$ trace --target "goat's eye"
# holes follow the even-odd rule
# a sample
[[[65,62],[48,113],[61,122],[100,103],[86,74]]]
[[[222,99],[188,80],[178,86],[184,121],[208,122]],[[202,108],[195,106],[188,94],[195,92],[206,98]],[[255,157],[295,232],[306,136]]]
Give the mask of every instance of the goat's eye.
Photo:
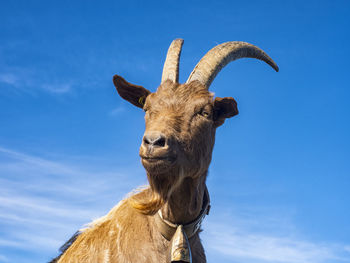
[[[211,114],[211,108],[209,107],[204,107],[204,109],[203,107],[199,113],[201,116],[208,118]]]
[[[210,113],[207,111],[203,110],[200,114],[205,117],[208,117]]]

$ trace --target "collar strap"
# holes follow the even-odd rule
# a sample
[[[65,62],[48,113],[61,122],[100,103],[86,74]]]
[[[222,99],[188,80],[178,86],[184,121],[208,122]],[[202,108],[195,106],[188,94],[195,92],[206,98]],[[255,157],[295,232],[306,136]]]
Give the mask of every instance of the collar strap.
[[[181,225],[183,226],[183,230],[186,234],[187,237],[190,238],[196,234],[200,228],[202,222],[206,215],[209,215],[210,207],[210,200],[208,191],[207,187],[206,187],[204,192],[203,203],[201,211],[198,217],[193,221],[187,224]],[[171,240],[177,229],[181,224],[177,224],[167,221],[169,220],[164,219],[162,215],[161,210],[160,210],[156,213],[155,217],[155,221],[158,229],[164,238],[165,238],[169,241]]]

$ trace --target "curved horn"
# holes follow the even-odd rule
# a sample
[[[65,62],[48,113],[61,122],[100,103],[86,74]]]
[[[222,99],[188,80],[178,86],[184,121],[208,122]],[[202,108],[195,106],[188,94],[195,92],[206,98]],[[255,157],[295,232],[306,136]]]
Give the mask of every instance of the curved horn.
[[[183,43],[183,39],[175,39],[171,44],[168,50],[165,62],[163,68],[163,70],[161,82],[162,83],[168,79],[176,83],[178,82],[179,74],[179,63],[181,51]]]
[[[209,88],[210,85],[216,76],[220,71],[224,67],[230,62],[240,58],[255,58],[264,61],[268,64],[278,72],[279,68],[276,64],[264,51],[253,45],[245,42],[236,41],[232,41],[221,44],[211,49],[199,62],[195,67],[188,79],[186,83],[189,83],[193,81],[197,80]]]

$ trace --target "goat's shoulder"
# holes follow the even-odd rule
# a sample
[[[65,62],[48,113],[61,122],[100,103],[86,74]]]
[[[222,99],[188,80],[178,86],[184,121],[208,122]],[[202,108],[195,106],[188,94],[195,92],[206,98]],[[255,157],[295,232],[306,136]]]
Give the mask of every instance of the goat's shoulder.
[[[84,228],[79,230],[79,235],[72,242],[59,259],[58,262],[62,263],[67,262],[108,262],[111,257],[116,254],[123,254],[123,251],[126,244],[130,244],[130,241],[140,238],[145,233],[140,233],[140,231],[149,233],[149,218],[137,212],[131,205],[128,198],[121,201],[104,216],[93,221]]]

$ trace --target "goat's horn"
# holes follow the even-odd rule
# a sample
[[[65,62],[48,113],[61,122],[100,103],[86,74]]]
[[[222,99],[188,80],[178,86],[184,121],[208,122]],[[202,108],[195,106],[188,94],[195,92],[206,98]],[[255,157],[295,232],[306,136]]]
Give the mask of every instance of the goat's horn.
[[[255,58],[264,61],[268,64],[278,72],[279,68],[276,64],[264,51],[253,45],[245,42],[236,41],[232,41],[221,44],[211,49],[199,62],[195,67],[188,79],[186,83],[189,83],[193,81],[197,80],[209,88],[210,85],[214,79],[221,69],[227,65],[228,63],[237,59],[246,57],[251,58]]]
[[[181,51],[183,43],[183,39],[175,39],[171,44],[168,50],[166,58],[163,69],[161,84],[162,83],[168,79],[176,83],[178,82],[179,76],[179,63]]]

